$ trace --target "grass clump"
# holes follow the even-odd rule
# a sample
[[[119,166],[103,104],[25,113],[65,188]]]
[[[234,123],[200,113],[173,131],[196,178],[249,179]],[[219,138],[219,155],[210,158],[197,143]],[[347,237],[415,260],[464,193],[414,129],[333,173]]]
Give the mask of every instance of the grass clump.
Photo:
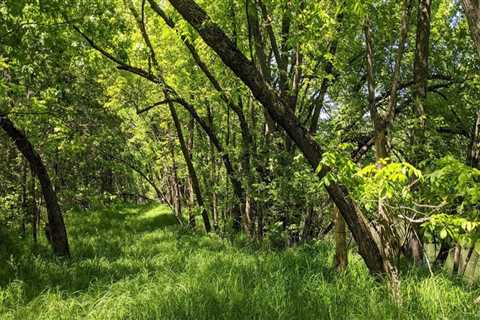
[[[8,257],[0,266],[0,319],[370,319],[479,319],[480,309],[472,302],[480,293],[478,287],[469,287],[442,274],[433,277],[421,272],[410,272],[402,278],[403,305],[397,306],[388,299],[388,289],[371,278],[359,257],[352,253],[348,271],[340,275],[330,269],[333,251],[329,244],[310,245],[279,251],[236,245],[212,235],[193,234],[180,229],[165,206],[123,206],[98,211],[74,212],[67,215],[73,255],[72,260],[63,260],[52,257],[44,246],[34,256],[25,248]]]

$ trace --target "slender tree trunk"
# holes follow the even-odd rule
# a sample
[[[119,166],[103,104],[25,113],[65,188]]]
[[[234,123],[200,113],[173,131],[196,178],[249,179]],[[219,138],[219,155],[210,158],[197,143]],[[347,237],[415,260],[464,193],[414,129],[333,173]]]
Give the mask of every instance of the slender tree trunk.
[[[177,171],[177,166],[175,154],[173,135],[171,128],[170,127],[169,134],[169,139],[170,151],[172,159],[171,185],[172,189],[171,196],[172,194],[172,204],[173,202],[175,216],[180,223],[182,222],[182,211],[180,191],[178,176]]]
[[[36,186],[36,182],[33,169],[31,171],[30,190],[31,202],[30,204],[32,228],[32,236],[34,244],[35,245],[37,244],[38,240],[38,228],[40,221],[40,213],[37,204]]]
[[[203,199],[201,192],[199,181],[194,167],[192,161],[191,155],[188,150],[182,131],[180,122],[177,114],[173,104],[169,103],[169,107],[172,118],[174,122],[181,149],[186,163],[193,191],[195,193],[197,202],[202,211],[202,216],[204,224],[205,229],[207,233],[211,231],[211,226],[209,218]]]
[[[415,264],[420,265],[423,263],[424,253],[423,242],[419,237],[420,232],[419,227],[418,225],[412,225],[411,233],[410,234],[408,244],[408,254]]]
[[[435,260],[435,265],[439,266],[443,266],[448,258],[448,257],[451,247],[447,242],[443,241],[442,240],[441,245],[439,251]]]
[[[459,271],[459,274],[463,276],[465,273],[467,269],[472,256],[474,251],[475,246],[475,242],[469,249],[467,253],[467,254],[466,258]]]
[[[459,273],[461,262],[461,251],[462,253],[461,246],[458,244],[456,244],[454,248],[453,265],[452,275],[456,275]]]
[[[474,258],[473,259],[472,266],[471,271],[472,269],[472,275],[471,277],[473,281],[476,281],[476,277],[475,279],[476,273],[478,262],[480,257],[478,253],[474,250],[473,253]]]
[[[27,193],[28,187],[28,164],[25,158],[22,162],[22,210],[23,215],[21,223],[21,234],[22,238],[25,237],[26,233],[26,223],[30,212],[28,209],[28,191]]]
[[[196,228],[195,227],[195,217],[194,213],[195,197],[195,192],[193,186],[193,180],[191,176],[189,175],[188,179],[189,199],[189,224],[192,229]],[[188,127],[189,134],[188,147],[188,153],[189,155],[193,155],[193,151],[194,131],[194,127],[195,123],[193,119],[190,120]],[[202,201],[203,203],[203,198]]]
[[[216,173],[217,167],[215,156],[215,148],[212,142],[210,140],[210,164],[211,168],[210,177],[212,185],[211,191],[212,197],[212,205],[213,225],[215,230],[218,230],[219,217],[218,212],[217,197],[217,193],[215,188],[217,177]],[[207,104],[207,119],[210,127],[214,129],[214,121],[213,116],[210,105]]]
[[[380,169],[384,166],[383,162],[388,157],[386,127],[386,122],[376,109],[375,100],[375,87],[373,42],[370,21],[368,17],[364,29],[366,44],[366,63],[368,91],[368,99],[370,114],[374,124],[375,132],[375,155],[377,163],[377,167]],[[383,265],[388,277],[394,298],[398,302],[400,299],[399,277],[395,261],[398,250],[398,238],[394,229],[394,224],[391,218],[385,208],[385,203],[386,199],[382,198],[378,200],[379,231],[380,242],[379,245],[383,259]]]
[[[315,210],[311,207],[306,210],[308,210],[304,220],[304,223],[301,238],[303,242],[311,240],[314,220]]]
[[[52,186],[50,178],[41,158],[39,154],[34,149],[31,143],[23,133],[15,127],[13,123],[5,116],[0,114],[0,127],[4,130],[27,160],[40,182],[42,192],[45,202],[47,208],[48,224],[50,230],[51,242],[54,253],[60,256],[70,256],[67,234],[62,214],[58,202],[56,193]]]
[[[346,235],[347,235],[345,222],[343,218],[339,212],[337,208],[334,208],[335,230],[335,244],[336,246],[335,261],[334,265],[336,270],[341,271],[346,270],[348,263],[348,256]]]
[[[415,96],[415,104],[418,116],[420,116],[421,125],[424,126],[425,120],[424,100],[426,99],[427,93],[428,67],[430,39],[431,6],[431,0],[419,0],[419,3],[417,15],[417,22],[416,45],[414,65]]]
[[[480,109],[476,114],[476,118],[474,128],[472,131],[470,144],[467,159],[467,164],[472,167],[477,169],[480,168]]]

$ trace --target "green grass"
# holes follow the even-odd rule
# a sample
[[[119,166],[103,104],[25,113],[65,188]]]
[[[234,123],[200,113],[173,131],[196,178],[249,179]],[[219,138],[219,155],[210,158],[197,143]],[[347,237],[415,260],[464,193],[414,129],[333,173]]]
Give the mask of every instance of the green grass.
[[[480,294],[478,287],[471,287],[441,274],[431,277],[427,273],[410,271],[402,277],[403,303],[399,308],[389,301],[387,288],[369,277],[358,255],[352,254],[348,272],[339,275],[330,269],[333,250],[326,244],[304,246],[280,252],[259,248],[246,244],[234,244],[216,237],[185,232],[175,225],[175,221],[165,207],[139,207],[118,207],[107,210],[71,213],[67,215],[73,258],[67,261],[56,259],[50,255],[48,247],[42,245],[34,256],[25,248],[9,248],[16,255],[0,255],[7,258],[0,265],[0,319],[7,319],[370,319],[479,319],[480,309],[471,302]]]

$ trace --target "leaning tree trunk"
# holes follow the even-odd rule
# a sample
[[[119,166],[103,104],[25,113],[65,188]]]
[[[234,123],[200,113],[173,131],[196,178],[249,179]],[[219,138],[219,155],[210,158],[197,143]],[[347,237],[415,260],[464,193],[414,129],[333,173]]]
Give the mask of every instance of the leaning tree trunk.
[[[62,214],[58,202],[56,193],[52,185],[50,178],[41,158],[25,135],[19,130],[15,126],[12,121],[3,115],[0,115],[0,126],[14,142],[18,149],[24,156],[30,164],[32,169],[39,180],[41,186],[41,190],[44,198],[47,209],[48,220],[48,224],[50,235],[50,240],[54,253],[60,256],[70,256],[67,234]]]
[[[211,226],[208,214],[206,210],[201,192],[200,186],[196,172],[192,162],[192,158],[183,135],[181,125],[177,114],[175,108],[172,103],[168,103],[169,107],[172,118],[174,122],[182,153],[187,166],[187,169],[192,188],[192,190],[196,197],[197,202],[202,211],[201,213],[203,220],[205,229],[207,233],[211,231]],[[192,223],[192,221],[189,222]]]
[[[219,55],[222,60],[250,89],[255,98],[259,101],[275,122],[283,128],[303,153],[313,170],[317,169],[323,154],[323,150],[300,124],[298,120],[293,113],[287,110],[285,105],[278,96],[264,81],[260,73],[256,68],[238,49],[219,26],[215,24],[203,9],[194,0],[169,0],[173,7],[196,29],[207,44]],[[342,190],[342,186],[336,183],[332,183],[326,189],[332,199],[336,204],[350,229],[359,247],[359,251],[372,274],[382,274],[389,271],[384,269],[383,260],[380,250],[374,239],[373,230],[362,213],[356,206],[346,190]],[[323,166],[318,176],[323,177],[329,172],[330,168]]]

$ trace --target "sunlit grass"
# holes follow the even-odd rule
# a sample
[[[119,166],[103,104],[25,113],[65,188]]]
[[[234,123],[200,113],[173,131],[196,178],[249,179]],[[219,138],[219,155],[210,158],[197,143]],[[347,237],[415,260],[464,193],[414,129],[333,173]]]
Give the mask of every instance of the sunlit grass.
[[[422,272],[409,272],[402,279],[403,304],[399,308],[389,301],[388,290],[370,277],[358,256],[353,253],[348,272],[339,275],[330,269],[333,251],[328,244],[310,245],[279,252],[231,243],[218,237],[190,233],[180,229],[166,207],[159,206],[128,207],[122,206],[106,210],[70,213],[67,217],[73,255],[72,260],[64,261],[52,257],[44,244],[35,255],[30,254],[31,248],[11,248],[15,255],[6,258],[0,267],[0,319],[7,319],[373,319],[480,319],[479,308],[471,302],[480,294],[478,287],[469,287],[443,275],[430,276]]]

